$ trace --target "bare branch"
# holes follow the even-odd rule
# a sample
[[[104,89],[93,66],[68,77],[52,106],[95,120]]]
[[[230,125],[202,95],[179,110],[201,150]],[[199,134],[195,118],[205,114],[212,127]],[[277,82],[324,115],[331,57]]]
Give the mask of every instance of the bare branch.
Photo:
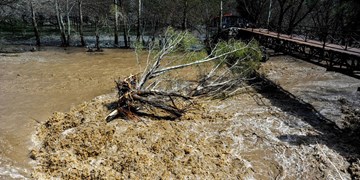
[[[232,50],[232,51],[219,55],[218,56],[210,57],[193,62],[185,64],[178,65],[161,69],[153,72],[151,78],[152,76],[152,78],[168,71],[169,71],[177,69],[184,68],[190,66],[191,66],[208,62],[213,61],[225,56],[233,53],[242,49],[245,49],[245,46],[244,48]]]

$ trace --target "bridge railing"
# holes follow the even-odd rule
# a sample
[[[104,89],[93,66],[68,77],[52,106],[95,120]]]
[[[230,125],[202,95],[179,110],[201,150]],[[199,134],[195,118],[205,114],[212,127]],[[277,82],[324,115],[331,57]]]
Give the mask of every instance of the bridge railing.
[[[286,28],[281,28],[264,25],[261,25],[257,27],[251,27],[252,31],[255,31],[275,35],[278,37],[288,38],[318,44],[323,46],[323,48],[328,47],[338,48],[343,50],[347,50],[351,51],[360,48],[360,31],[347,31],[339,32],[338,30],[334,30],[326,28],[319,27],[303,26],[298,26],[289,33],[281,30]]]

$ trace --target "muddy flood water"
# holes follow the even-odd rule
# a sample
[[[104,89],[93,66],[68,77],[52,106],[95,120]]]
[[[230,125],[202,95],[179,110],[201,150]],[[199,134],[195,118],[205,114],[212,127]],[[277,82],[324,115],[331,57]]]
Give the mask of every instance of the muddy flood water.
[[[0,54],[0,179],[18,178],[41,179],[57,178],[66,179],[77,178],[140,179],[145,176],[150,179],[235,179],[353,179],[360,178],[360,166],[358,140],[343,132],[348,126],[348,119],[357,119],[360,114],[360,92],[356,92],[360,85],[360,81],[334,72],[328,72],[323,68],[286,56],[271,57],[269,61],[263,64],[260,72],[273,83],[263,81],[257,82],[244,89],[234,96],[223,99],[198,98],[192,109],[177,121],[149,120],[142,122],[136,122],[117,119],[107,124],[103,119],[109,112],[106,106],[117,99],[114,93],[114,80],[138,71],[133,50],[106,49],[104,53],[87,53],[81,48],[74,48],[66,50],[59,48],[46,48],[46,51],[11,54]]]
[[[114,91],[114,80],[128,75],[135,72],[135,62],[133,50],[114,50],[108,49],[103,53],[85,53],[86,50],[81,48],[74,48],[67,50],[56,48],[47,47],[43,51],[12,54],[1,54],[0,57],[0,152],[0,176],[9,177],[21,177],[24,175],[28,176],[30,172],[29,159],[29,148],[31,145],[31,135],[34,133],[35,125],[46,120],[52,113],[57,111],[64,112],[69,110],[71,106],[90,100],[96,96]]]

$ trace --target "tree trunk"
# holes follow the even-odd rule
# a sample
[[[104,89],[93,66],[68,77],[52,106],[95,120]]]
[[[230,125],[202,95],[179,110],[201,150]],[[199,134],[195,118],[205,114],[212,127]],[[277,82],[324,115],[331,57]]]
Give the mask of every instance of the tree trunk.
[[[278,0],[278,1],[280,8],[279,12],[278,23],[277,32],[280,33],[282,32],[282,26],[285,13],[286,12],[285,7],[286,0]]]
[[[30,5],[32,18],[32,22],[34,30],[34,34],[36,38],[36,46],[40,46],[41,42],[40,44],[40,36],[37,24],[36,15],[33,5],[33,2],[30,0]]]
[[[270,0],[269,4],[269,8],[267,22],[267,28],[269,29],[271,15],[272,13],[272,0]]]
[[[140,41],[141,31],[141,10],[142,4],[141,0],[138,0],[138,12],[137,27],[137,41]]]
[[[127,21],[126,17],[125,12],[124,4],[120,1],[121,12],[123,13],[122,16],[123,23],[124,27],[123,30],[124,44],[125,48],[126,48],[130,47],[128,45],[127,26]]]
[[[220,3],[220,14],[219,19],[220,17],[219,22],[219,26],[218,31],[220,32],[222,29],[223,24],[222,26],[223,23],[222,20],[223,22],[223,1],[221,0]]]
[[[84,40],[83,27],[83,21],[82,6],[82,0],[78,0],[78,4],[79,16],[80,21],[79,24],[80,22],[79,27],[79,32],[80,36],[81,44],[82,47],[86,46],[86,44]]]
[[[278,23],[277,32],[280,33],[281,33],[282,29],[282,24],[284,16],[283,9],[281,6],[280,11],[279,18],[278,19]]]
[[[62,16],[60,14],[60,20],[61,32],[61,36],[63,40],[62,46],[67,46],[67,40],[65,31],[65,27]]]
[[[70,0],[67,0],[66,3],[66,7],[67,15],[66,13],[67,17],[67,35],[66,46],[70,46],[70,39],[71,31],[70,16],[69,18],[70,14],[69,1]]]
[[[125,18],[123,21],[124,26],[123,30],[124,44],[125,48],[128,48],[128,43],[127,28],[127,22]]]
[[[188,5],[188,0],[184,0],[184,5],[183,16],[182,29],[185,30],[187,29],[187,27],[188,21],[187,23],[188,19],[187,17]]]
[[[118,45],[118,25],[119,27],[118,20],[118,1],[116,0],[114,0],[114,7],[115,15],[114,19],[115,18],[114,33],[114,43],[117,47]]]
[[[100,51],[101,50],[100,47],[100,42],[99,38],[100,40],[99,34],[99,30],[98,23],[100,22],[96,21],[95,24],[95,30],[96,42],[95,47],[96,45],[96,51]]]
[[[64,25],[61,14],[60,13],[59,7],[58,0],[55,0],[55,5],[57,20],[60,32],[61,44],[61,46],[65,46],[66,44],[66,38],[64,30]]]

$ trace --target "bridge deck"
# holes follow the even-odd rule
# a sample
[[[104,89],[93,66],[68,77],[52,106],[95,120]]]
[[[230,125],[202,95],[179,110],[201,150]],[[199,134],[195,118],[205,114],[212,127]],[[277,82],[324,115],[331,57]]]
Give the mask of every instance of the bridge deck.
[[[305,38],[297,35],[293,35],[279,34],[275,32],[272,32],[267,29],[255,28],[240,28],[244,31],[247,31],[253,33],[254,33],[265,36],[276,38],[283,40],[292,42],[309,46],[312,46],[318,48],[323,48],[323,42],[318,41],[309,39],[305,40]],[[360,48],[347,47],[345,50],[345,46],[335,44],[327,43],[325,45],[325,50],[339,52],[337,53],[342,53],[351,55],[356,56],[360,58]]]

